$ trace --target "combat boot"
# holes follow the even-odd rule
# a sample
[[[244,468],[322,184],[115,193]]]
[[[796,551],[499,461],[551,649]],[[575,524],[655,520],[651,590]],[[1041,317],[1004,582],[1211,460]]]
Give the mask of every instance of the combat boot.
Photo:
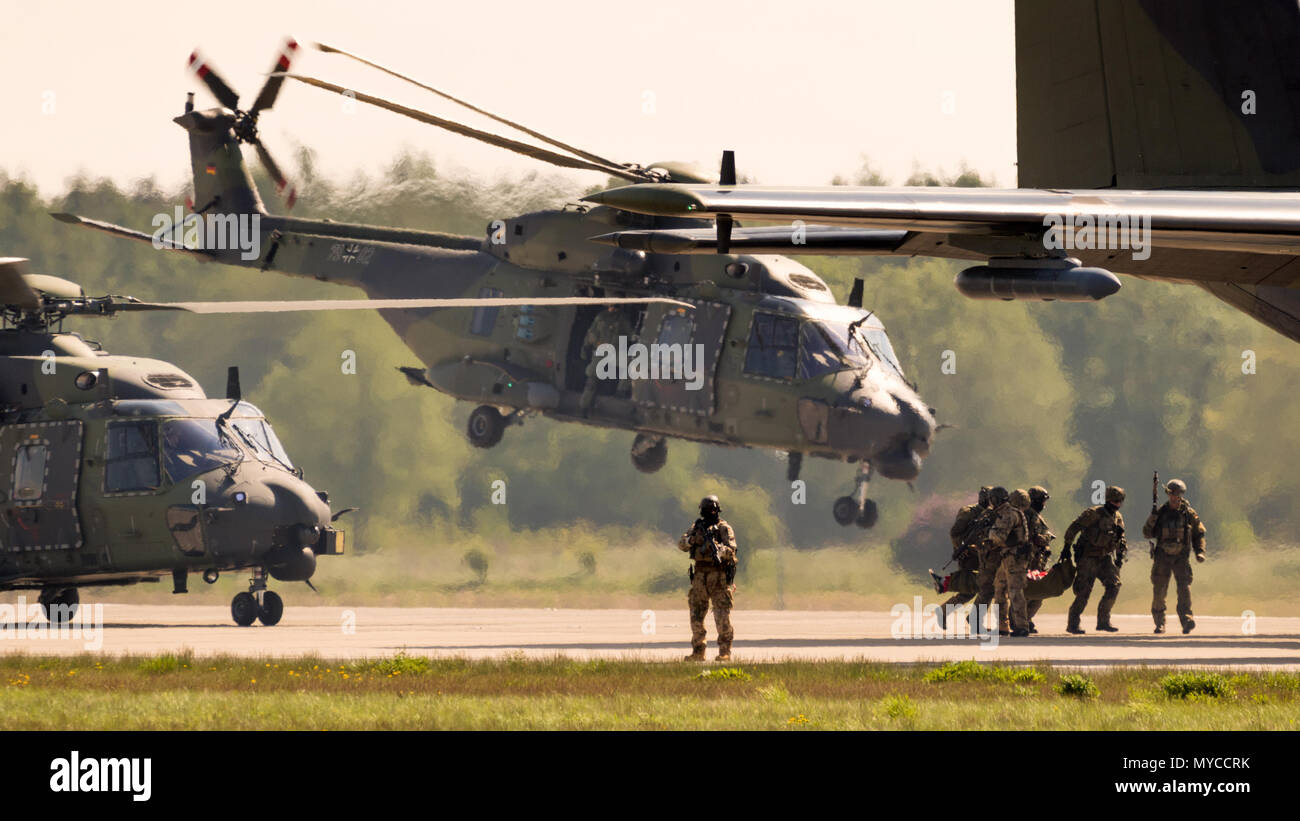
[[[1155,625],[1154,632],[1156,634],[1163,634],[1166,632],[1165,625],[1162,623]]]
[[[1195,620],[1189,620],[1183,624],[1183,633],[1187,634],[1194,630],[1196,626]]]
[[[1028,637],[1030,634],[1029,630],[1022,628],[1018,628],[1011,631],[1009,635],[1012,637]]]
[[[684,658],[685,661],[698,662],[704,662],[706,659],[704,645],[694,646],[692,653]]]
[[[1098,631],[1111,632],[1119,632],[1119,630],[1108,622],[1104,624],[1100,623],[1094,628]]]
[[[715,661],[731,661],[731,649],[730,644],[723,644],[719,643],[718,652]]]
[[[1067,624],[1066,631],[1067,633],[1079,635],[1087,633],[1079,625],[1077,621],[1072,621]]]

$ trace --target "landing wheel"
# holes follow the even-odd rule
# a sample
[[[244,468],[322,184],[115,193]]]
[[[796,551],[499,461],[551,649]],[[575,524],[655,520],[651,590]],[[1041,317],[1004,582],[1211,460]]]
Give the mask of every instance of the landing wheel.
[[[639,433],[634,440],[630,454],[634,466],[643,473],[654,473],[660,469],[666,464],[667,454],[667,445],[663,437],[655,436]]]
[[[279,622],[283,614],[284,605],[282,599],[277,593],[268,590],[263,593],[261,605],[257,612],[257,617],[264,626],[273,626]]]
[[[40,593],[38,601],[47,620],[54,625],[66,624],[72,620],[79,608],[79,593],[77,588],[45,588]]]
[[[872,500],[868,499],[864,502],[862,510],[857,514],[855,521],[858,526],[863,529],[868,529],[874,526],[878,519],[878,511],[876,503]]]
[[[471,413],[468,421],[467,430],[469,441],[474,447],[489,448],[500,442],[507,421],[495,407],[483,405],[474,409]]]
[[[241,592],[234,597],[231,604],[231,611],[232,617],[236,624],[242,627],[250,626],[258,618],[259,608],[256,600],[251,592]]]
[[[833,515],[836,522],[842,526],[847,526],[853,523],[859,515],[859,510],[857,502],[852,496],[845,496],[837,499],[833,506]]]

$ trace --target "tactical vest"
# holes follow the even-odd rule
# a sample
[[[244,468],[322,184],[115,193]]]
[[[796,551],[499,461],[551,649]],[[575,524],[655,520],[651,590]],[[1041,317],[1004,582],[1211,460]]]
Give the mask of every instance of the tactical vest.
[[[1118,526],[1117,519],[1107,515],[1103,505],[1088,509],[1094,512],[1093,520],[1083,531],[1080,537],[1080,542],[1085,546],[1087,555],[1103,555],[1113,552],[1118,548],[1122,535],[1122,531]]]
[[[1168,555],[1178,555],[1189,549],[1190,543],[1191,518],[1182,507],[1176,509],[1172,508],[1166,503],[1157,516],[1155,534],[1159,550]]]

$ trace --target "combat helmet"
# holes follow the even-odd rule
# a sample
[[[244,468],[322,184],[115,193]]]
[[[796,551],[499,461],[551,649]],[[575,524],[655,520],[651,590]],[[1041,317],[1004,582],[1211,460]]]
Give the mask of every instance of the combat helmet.
[[[988,496],[990,504],[995,508],[1008,501],[1009,497],[1008,491],[1003,486],[997,486],[990,489]]]
[[[1009,493],[1009,500],[1011,505],[1017,509],[1024,510],[1030,506],[1031,500],[1028,492],[1022,489],[1018,488]]]
[[[1114,486],[1110,486],[1106,489],[1105,496],[1105,502],[1112,504],[1120,504],[1125,500],[1126,494],[1122,487]]]
[[[710,495],[703,498],[700,503],[700,515],[719,514],[721,509],[719,499],[716,495]]]
[[[981,486],[978,493],[978,503],[983,506],[987,506],[989,503],[989,493],[992,488],[989,486]]]
[[[1032,503],[1040,505],[1050,499],[1048,492],[1041,486],[1033,486],[1027,492]]]
[[[1166,492],[1171,493],[1178,492],[1176,493],[1185,494],[1187,488],[1185,483],[1179,479],[1172,479],[1167,484],[1165,488]]]

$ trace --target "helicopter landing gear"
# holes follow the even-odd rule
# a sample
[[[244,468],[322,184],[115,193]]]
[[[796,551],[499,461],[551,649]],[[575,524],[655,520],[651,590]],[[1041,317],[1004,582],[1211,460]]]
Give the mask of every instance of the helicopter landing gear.
[[[635,438],[631,448],[630,454],[632,462],[637,469],[644,473],[654,473],[666,465],[667,453],[666,441],[663,437],[650,434],[638,433]]]
[[[467,427],[468,439],[473,446],[481,448],[490,448],[500,442],[507,423],[506,419],[494,406],[482,405],[474,409],[470,414]]]
[[[79,608],[79,590],[75,588],[43,588],[39,594],[38,601],[44,615],[52,625],[59,625],[69,623]]]
[[[249,591],[237,594],[233,599],[231,605],[231,615],[236,624],[242,627],[250,626],[255,620],[260,620],[264,626],[273,626],[281,620],[284,608],[283,600],[277,593],[267,590],[265,569],[254,567]]]
[[[843,527],[855,523],[861,528],[868,529],[874,526],[878,519],[878,509],[876,503],[866,497],[872,472],[871,464],[863,462],[859,467],[855,480],[855,490],[853,495],[841,497],[835,501],[832,512],[836,522]]]

